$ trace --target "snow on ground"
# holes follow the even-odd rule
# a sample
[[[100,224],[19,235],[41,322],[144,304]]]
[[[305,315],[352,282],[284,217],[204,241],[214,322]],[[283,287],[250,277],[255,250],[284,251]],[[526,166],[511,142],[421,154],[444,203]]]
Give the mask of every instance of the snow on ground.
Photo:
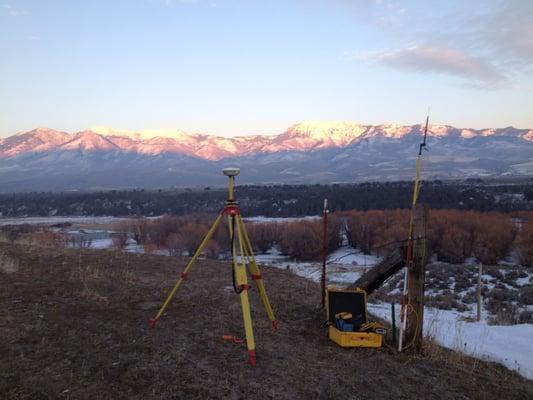
[[[106,249],[111,248],[113,247],[113,243],[111,238],[106,238],[108,239],[103,239],[93,240],[90,245],[91,248],[100,249]]]
[[[339,249],[329,255],[327,269],[327,279],[329,284],[338,285],[343,285],[354,282],[368,269],[372,267],[379,261],[378,257],[363,254],[358,250],[347,246]],[[300,262],[292,261],[286,256],[282,255],[276,246],[265,254],[259,254],[254,256],[259,264],[271,265],[277,268],[290,271],[299,276],[318,282],[320,281],[322,272],[322,264],[315,262]]]
[[[426,307],[424,314],[424,328],[425,334],[431,337],[444,347],[465,353],[478,358],[498,362],[510,369],[515,370],[523,376],[533,380],[533,324],[523,324],[506,326],[494,325],[489,325],[486,321],[488,315],[484,309],[481,322],[468,322],[464,320],[466,316],[475,316],[475,304],[465,313]],[[380,259],[374,256],[364,255],[358,250],[346,246],[337,250],[329,255],[327,272],[328,284],[342,286],[353,283],[368,269],[374,266]],[[292,262],[282,255],[274,248],[266,254],[256,256],[258,263],[273,265],[278,268],[288,270],[300,276],[316,282],[320,281],[322,267],[320,263]],[[391,321],[391,308],[389,304],[368,304],[369,312],[381,318]],[[397,307],[397,316],[395,320],[399,321],[399,307]],[[525,283],[528,278],[523,278]]]
[[[99,224],[109,224],[123,221],[127,218],[121,218],[108,216],[100,217],[61,217],[46,217],[4,218],[0,218],[0,226],[11,225],[17,225],[28,224],[32,225],[49,224],[70,223]]]
[[[245,222],[263,223],[278,222],[283,223],[296,221],[303,220],[317,220],[323,217],[316,215],[318,216],[291,217],[266,217],[262,216],[250,217],[243,218]]]
[[[356,265],[364,268],[368,268],[372,267],[379,262],[380,258],[372,255],[368,255],[364,254],[359,250],[353,248],[349,246],[344,246],[329,254],[328,259],[328,264],[345,264]]]
[[[522,286],[533,283],[533,273],[528,273],[528,276],[526,277],[516,279],[516,283],[518,286]]]
[[[425,307],[424,315],[424,330],[427,335],[433,338],[442,346],[471,355],[477,358],[498,362],[510,369],[515,370],[523,376],[529,379],[533,379],[533,324],[525,324],[505,326],[488,325],[485,321],[475,322],[468,322],[461,320],[461,314],[455,311],[443,310]],[[369,304],[368,308],[371,313],[381,318],[391,321],[391,307],[387,304]],[[399,310],[397,310],[396,320],[399,321]]]
[[[90,216],[51,216],[49,217],[28,217],[0,218],[0,226],[11,225],[20,225],[24,224],[37,225],[50,225],[63,223],[82,224],[114,224],[133,219],[130,217],[124,217],[102,216],[98,217]],[[161,218],[161,216],[155,216],[153,217],[146,217],[148,220]]]

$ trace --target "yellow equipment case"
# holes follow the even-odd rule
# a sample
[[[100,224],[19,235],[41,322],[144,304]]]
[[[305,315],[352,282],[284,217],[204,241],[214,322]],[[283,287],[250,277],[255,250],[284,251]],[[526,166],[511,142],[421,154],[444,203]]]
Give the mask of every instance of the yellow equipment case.
[[[372,347],[377,348],[382,346],[382,339],[386,331],[384,326],[375,322],[369,323],[367,319],[367,310],[366,306],[367,302],[365,291],[361,289],[349,290],[345,289],[327,288],[327,313],[328,335],[330,339],[342,347]]]

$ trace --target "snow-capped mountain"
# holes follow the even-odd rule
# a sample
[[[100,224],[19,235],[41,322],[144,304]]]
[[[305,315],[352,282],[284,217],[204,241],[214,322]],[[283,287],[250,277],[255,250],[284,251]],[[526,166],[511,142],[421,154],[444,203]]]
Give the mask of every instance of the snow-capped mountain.
[[[281,134],[234,137],[230,138],[172,130],[135,131],[98,127],[72,134],[45,128],[41,128],[0,139],[0,183],[2,191],[80,189],[122,187],[150,187],[215,184],[220,183],[219,168],[230,164],[242,166],[241,180],[251,183],[284,182],[301,183],[386,179],[390,180],[411,178],[423,127],[419,125],[363,125],[352,122],[307,122],[294,125]],[[497,129],[459,129],[445,125],[430,125],[428,132],[428,146],[431,151],[424,156],[426,176],[430,178],[459,178],[471,176],[533,175],[533,130],[509,128]]]

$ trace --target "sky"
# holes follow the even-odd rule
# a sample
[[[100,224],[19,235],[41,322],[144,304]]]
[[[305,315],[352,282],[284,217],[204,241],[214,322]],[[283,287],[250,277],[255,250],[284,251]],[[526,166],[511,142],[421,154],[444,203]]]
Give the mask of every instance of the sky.
[[[225,1],[221,0],[0,0],[0,137],[42,126],[72,132],[102,125],[120,129],[142,130],[179,128],[186,131],[222,135],[277,134],[299,121],[347,120],[365,124],[422,124],[429,106],[432,122],[466,128],[494,128],[510,126],[533,129],[533,0],[438,1],[342,0]]]

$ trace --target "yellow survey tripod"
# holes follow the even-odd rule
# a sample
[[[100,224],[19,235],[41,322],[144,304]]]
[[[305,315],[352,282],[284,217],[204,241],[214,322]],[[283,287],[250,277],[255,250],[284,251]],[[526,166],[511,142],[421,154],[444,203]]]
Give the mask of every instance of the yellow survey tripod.
[[[248,290],[252,287],[248,284],[246,266],[250,269],[252,279],[256,284],[269,319],[272,323],[273,330],[277,329],[278,322],[275,317],[266,292],[262,276],[256,262],[251,243],[241,216],[239,206],[234,197],[234,177],[240,173],[239,168],[224,168],[223,172],[229,179],[228,199],[215,221],[177,281],[164,303],[155,317],[149,321],[151,328],[154,328],[182,282],[187,279],[189,272],[222,221],[224,216],[228,215],[229,231],[231,242],[231,247],[233,275],[233,284],[235,291],[240,297],[250,365],[254,366],[256,362],[255,346],[248,294]],[[239,249],[239,254],[237,254],[237,244]]]

